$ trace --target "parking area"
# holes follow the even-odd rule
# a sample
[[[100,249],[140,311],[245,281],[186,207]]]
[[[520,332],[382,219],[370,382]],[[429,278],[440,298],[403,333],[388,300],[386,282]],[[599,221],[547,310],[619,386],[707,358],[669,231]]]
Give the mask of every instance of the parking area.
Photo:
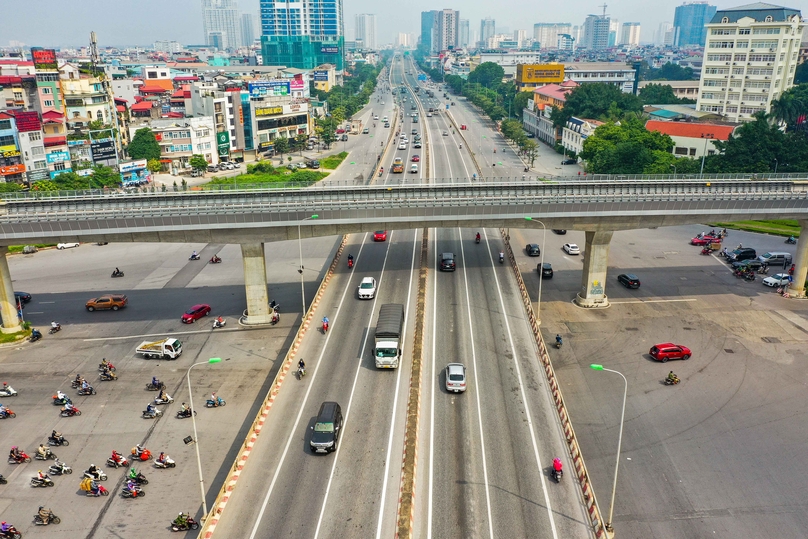
[[[608,515],[624,385],[619,375],[590,369],[592,363],[621,372],[629,382],[613,527],[620,536],[670,538],[751,536],[756,537],[804,537],[807,523],[801,499],[808,435],[803,361],[808,360],[808,302],[783,298],[762,283],[762,274],[754,282],[736,278],[722,259],[698,254],[701,249],[687,243],[706,227],[691,226],[615,233],[611,246],[606,290],[612,306],[603,310],[583,310],[570,302],[580,287],[583,258],[564,255],[559,246],[572,240],[584,245],[581,232],[558,237],[548,231],[545,260],[554,264],[554,277],[543,284],[541,315],[545,339],[552,343],[557,332],[565,338],[562,350],[551,349],[551,356],[602,510]],[[783,238],[731,231],[726,243],[731,248],[741,243],[758,251],[793,251]],[[684,345],[693,350],[690,360],[659,363],[648,354],[653,345],[667,342]],[[536,258],[519,255],[529,288],[537,288]],[[541,241],[541,231],[510,231],[514,245]],[[642,285],[634,290],[618,284],[617,275],[622,273],[636,274]],[[681,384],[667,387],[662,381],[671,369],[681,378]]]

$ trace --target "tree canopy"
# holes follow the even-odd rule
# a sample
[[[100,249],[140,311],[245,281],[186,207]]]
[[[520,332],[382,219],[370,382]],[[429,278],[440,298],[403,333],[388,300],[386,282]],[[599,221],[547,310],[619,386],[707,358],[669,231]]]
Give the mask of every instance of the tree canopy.
[[[685,68],[679,65],[669,62],[658,68],[652,68],[644,60],[641,67],[640,76],[641,80],[669,80],[673,81],[684,80],[694,80],[694,73],[692,68]]]
[[[493,62],[484,62],[468,74],[468,82],[480,84],[482,87],[496,90],[500,85],[504,76],[504,69],[499,65]]]
[[[670,85],[658,84],[650,84],[639,90],[639,97],[644,105],[648,105],[657,104],[655,105],[674,104],[696,104],[695,100],[684,98],[677,98],[674,93],[673,89]]]
[[[785,124],[787,130],[803,130],[808,129],[808,84],[801,84],[793,87],[786,91],[777,99],[771,102],[771,120]]]
[[[160,147],[151,129],[147,128],[142,128],[137,130],[130,143],[127,148],[127,152],[132,159],[160,159],[161,154]]]
[[[563,109],[554,108],[551,117],[555,126],[559,127],[565,125],[570,117],[602,120],[617,119],[630,112],[642,112],[642,101],[636,96],[623,92],[616,86],[604,83],[590,83],[576,87],[568,93]]]

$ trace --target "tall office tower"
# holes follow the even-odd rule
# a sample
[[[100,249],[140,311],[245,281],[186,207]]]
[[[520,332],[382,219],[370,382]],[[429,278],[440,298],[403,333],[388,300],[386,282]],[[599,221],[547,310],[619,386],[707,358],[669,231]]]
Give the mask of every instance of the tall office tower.
[[[264,65],[282,65],[302,69],[312,69],[323,64],[333,64],[338,71],[344,70],[344,24],[342,0],[300,0],[292,2],[287,0],[260,0],[262,35],[262,52]]]
[[[540,44],[542,49],[552,49],[557,47],[558,37],[559,34],[566,34],[572,36],[573,28],[570,23],[538,23],[534,24],[533,39]]]
[[[425,11],[421,13],[421,33],[420,42],[427,53],[432,54],[438,52],[438,12],[433,10],[431,11]]]
[[[355,16],[355,40],[362,40],[364,48],[372,50],[377,50],[376,35],[376,14],[359,14]]]
[[[438,46],[440,51],[446,50],[452,48],[458,47],[459,33],[459,11],[448,9],[444,9],[438,12]]]
[[[639,46],[640,40],[640,22],[627,22],[622,24],[621,31],[621,37],[619,43],[624,45]]]
[[[614,47],[618,43],[618,39],[620,31],[620,22],[616,19],[610,18],[609,31],[608,47]]]
[[[203,27],[205,43],[209,46],[224,50],[238,48],[241,44],[241,27],[238,7],[236,0],[202,0],[203,18]]]
[[[470,25],[468,19],[459,19],[459,34],[458,45],[464,48],[468,47],[470,42]]]
[[[669,46],[673,45],[673,25],[668,21],[660,23],[655,41],[658,44],[665,46]]]
[[[395,46],[399,47],[403,47],[407,48],[413,46],[410,38],[410,34],[406,33],[398,33],[395,43]]]
[[[251,46],[255,40],[255,28],[253,15],[249,13],[241,13],[241,45],[245,47]]]
[[[517,42],[518,47],[522,47],[526,46],[525,42],[527,41],[527,34],[526,30],[515,30],[513,33],[513,40]]]
[[[583,36],[581,43],[581,47],[592,50],[603,49],[608,49],[610,28],[610,18],[606,16],[592,15],[588,15],[584,23]]]
[[[487,17],[481,21],[481,25],[479,41],[480,47],[484,48],[488,46],[488,40],[495,35],[495,20],[489,17]]]
[[[734,122],[743,122],[752,120],[755,113],[762,111],[769,113],[772,102],[793,86],[795,70],[799,60],[800,44],[804,27],[799,10],[762,3],[757,3],[735,8],[718,10],[706,27],[707,39],[700,80],[696,110],[720,114],[723,120]]]
[[[707,2],[689,2],[675,8],[674,29],[674,45],[678,47],[682,47],[695,45],[700,46],[704,46],[706,40],[707,34],[705,26],[712,19],[716,12],[716,6],[709,5]]]

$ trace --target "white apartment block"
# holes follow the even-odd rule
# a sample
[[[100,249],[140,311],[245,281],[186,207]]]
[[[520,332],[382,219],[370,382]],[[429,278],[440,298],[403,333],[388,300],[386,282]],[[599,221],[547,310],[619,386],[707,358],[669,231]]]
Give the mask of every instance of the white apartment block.
[[[751,121],[755,113],[762,111],[769,112],[772,101],[793,86],[794,73],[797,65],[804,23],[798,10],[767,4],[757,3],[730,9],[717,11],[711,22],[707,26],[707,41],[699,86],[697,110],[722,114],[724,121],[737,122]]]
[[[236,49],[241,45],[241,19],[236,0],[202,0],[203,16],[203,30],[206,44],[221,50]]]
[[[159,143],[161,150],[161,159],[170,160],[170,166],[172,173],[180,170],[189,168],[189,161],[192,155],[201,153],[210,164],[217,164],[219,160],[213,118],[209,116],[179,119],[152,119],[147,125],[154,133]],[[136,131],[145,125],[130,126],[130,134],[133,138]]]
[[[540,44],[542,49],[552,49],[558,47],[558,35],[570,35],[572,32],[572,25],[569,23],[538,23],[534,24],[533,39]]]
[[[364,49],[377,50],[376,31],[376,14],[357,14],[355,17],[355,40],[362,40]]]
[[[154,42],[153,47],[155,51],[161,52],[174,53],[178,53],[183,50],[182,46],[179,42],[175,41],[163,40],[159,40]]]
[[[619,44],[624,45],[629,45],[635,47],[639,46],[640,40],[640,33],[641,27],[639,22],[627,22],[622,24],[621,33]]]

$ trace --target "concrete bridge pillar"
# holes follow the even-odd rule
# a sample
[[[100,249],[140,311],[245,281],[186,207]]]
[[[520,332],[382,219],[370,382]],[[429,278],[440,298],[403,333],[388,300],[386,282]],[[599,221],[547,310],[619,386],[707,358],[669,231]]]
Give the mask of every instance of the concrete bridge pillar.
[[[576,304],[582,307],[593,308],[600,308],[609,306],[608,298],[605,293],[605,283],[607,272],[609,246],[613,231],[587,231],[585,237],[584,264],[581,290],[575,299]]]
[[[2,318],[2,326],[0,326],[0,332],[5,333],[15,333],[22,330],[19,320],[13,286],[7,259],[8,247],[2,246],[0,249],[0,315]]]
[[[247,315],[244,320],[244,324],[268,324],[271,320],[267,287],[265,255],[263,243],[248,243],[241,246],[244,269],[247,306]]]
[[[795,264],[795,270],[793,274],[793,282],[789,288],[791,296],[802,297],[806,297],[805,284],[806,279],[808,276],[808,220],[799,220],[801,230],[796,249]]]

